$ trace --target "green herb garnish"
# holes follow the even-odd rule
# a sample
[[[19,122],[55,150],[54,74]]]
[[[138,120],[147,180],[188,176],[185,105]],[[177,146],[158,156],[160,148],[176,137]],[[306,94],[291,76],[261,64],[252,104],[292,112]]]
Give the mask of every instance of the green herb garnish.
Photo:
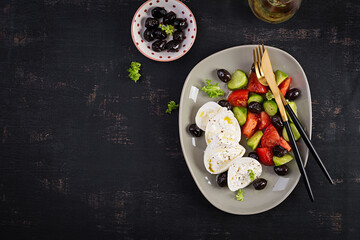
[[[217,83],[213,85],[211,84],[211,80],[207,79],[206,80],[206,84],[202,89],[204,92],[208,94],[208,96],[212,98],[216,98],[220,96],[224,96],[224,93],[218,85],[218,83]]]
[[[255,180],[256,177],[252,169],[249,169],[248,171],[250,178],[251,181]]]
[[[174,31],[175,31],[175,30],[174,26],[170,25],[164,25],[160,24],[159,27],[160,28],[166,32],[166,34],[168,34],[172,36]]]
[[[172,110],[174,110],[178,108],[179,106],[179,104],[177,104],[173,101],[170,101],[168,104],[168,110],[167,108],[166,113],[171,114],[172,112]]]
[[[139,79],[141,76],[140,72],[139,74],[141,64],[137,62],[131,62],[130,67],[127,71],[129,72],[129,75],[128,76],[136,83]]]
[[[275,98],[274,97],[274,96],[270,90],[266,93],[265,98],[266,96],[267,100],[269,100],[269,101]]]
[[[236,195],[236,200],[241,201],[245,200],[244,199],[243,193],[241,189],[239,189]]]

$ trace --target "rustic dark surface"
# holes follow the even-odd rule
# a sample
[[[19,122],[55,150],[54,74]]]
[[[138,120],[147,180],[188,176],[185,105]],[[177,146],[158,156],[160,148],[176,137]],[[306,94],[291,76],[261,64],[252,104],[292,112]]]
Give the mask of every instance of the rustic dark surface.
[[[282,24],[272,26],[253,17],[246,0],[184,0],[195,15],[199,30],[195,44],[189,53],[177,61],[169,63],[158,63],[145,58],[135,47],[129,34],[132,16],[143,1],[117,0],[6,0],[0,2],[0,221],[0,239],[307,239],[360,239],[360,211],[358,202],[360,197],[360,85],[359,81],[360,61],[360,2],[356,0],[348,1],[303,1],[301,8],[294,18]],[[316,200],[311,203],[302,184],[298,185],[291,195],[280,205],[268,212],[251,216],[235,216],[220,211],[207,202],[195,185],[184,161],[179,141],[177,111],[170,115],[165,114],[166,105],[169,100],[179,101],[182,86],[187,75],[194,65],[206,56],[229,47],[260,42],[283,49],[299,60],[307,75],[312,93],[313,113],[313,140],[336,184],[331,187],[311,157],[307,169]],[[133,60],[143,63],[142,78],[136,84],[127,77],[126,69]]]

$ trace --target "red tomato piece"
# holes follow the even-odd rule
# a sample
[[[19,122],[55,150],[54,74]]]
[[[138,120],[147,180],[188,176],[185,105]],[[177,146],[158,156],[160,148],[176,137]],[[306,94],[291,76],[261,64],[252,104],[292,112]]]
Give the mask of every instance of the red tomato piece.
[[[292,79],[293,78],[289,77],[287,79],[282,82],[279,86],[279,89],[282,95],[285,96],[290,87],[290,84]]]
[[[280,145],[280,136],[275,127],[271,124],[270,124],[266,129],[261,140],[261,144],[263,148],[271,148],[271,149],[275,146]]]
[[[263,85],[259,82],[255,73],[253,72],[252,72],[249,77],[249,83],[247,89],[251,92],[260,93],[258,94],[263,94],[268,92],[268,87]]]
[[[271,120],[268,114],[264,111],[263,110],[260,114],[260,122],[258,128],[259,129],[261,130],[266,128],[267,127],[271,124]]]
[[[272,159],[273,157],[273,153],[271,148],[266,148],[262,147],[264,148],[256,148],[256,153],[257,153],[259,157],[259,161],[263,164],[269,166],[275,165]]]
[[[249,92],[250,91],[245,89],[241,89],[233,92],[229,95],[228,100],[232,106],[239,107],[247,107],[247,103]]]
[[[287,150],[289,153],[292,149],[288,142],[282,137],[281,136],[280,142],[280,146]]]
[[[249,138],[254,134],[257,129],[258,121],[259,123],[259,118],[258,114],[253,113],[248,111],[247,115],[247,119],[245,123],[241,128],[243,134],[248,138]]]

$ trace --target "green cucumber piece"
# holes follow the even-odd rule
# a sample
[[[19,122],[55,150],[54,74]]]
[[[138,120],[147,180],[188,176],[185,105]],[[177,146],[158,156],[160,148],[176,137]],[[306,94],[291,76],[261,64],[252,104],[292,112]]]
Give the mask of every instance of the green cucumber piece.
[[[273,156],[273,161],[276,167],[277,166],[283,165],[289,162],[293,159],[293,156],[291,154],[287,153],[282,157],[279,157]]]
[[[299,140],[301,136],[295,125],[292,123],[290,123],[290,125],[295,141]],[[284,139],[289,142],[289,138],[285,127],[284,126],[282,134]]]
[[[289,102],[288,103],[288,104],[291,108],[297,117],[298,117],[297,108],[297,104],[296,106],[295,102],[291,101]],[[293,121],[288,113],[287,114],[290,121],[290,122],[294,122]]]
[[[262,96],[258,94],[252,94],[249,98],[247,102],[247,104],[252,103],[250,102],[255,102],[262,103],[264,100]]]
[[[235,117],[238,121],[241,127],[242,126],[245,124],[247,117],[247,108],[243,107],[233,107],[232,111],[233,111]]]
[[[230,90],[234,90],[239,89],[246,87],[248,83],[248,79],[245,73],[246,72],[244,72],[240,70],[237,70],[232,74],[231,79],[227,84],[227,86]]]
[[[276,70],[275,74],[276,80],[276,82],[278,86],[287,78],[288,78],[288,75],[279,70]]]
[[[253,150],[255,150],[257,147],[263,135],[263,132],[260,130],[258,131],[251,136],[247,141],[247,145]]]
[[[278,109],[278,107],[275,101],[273,100],[266,100],[265,102],[264,100],[263,107],[265,111],[269,116],[273,116],[277,113]]]

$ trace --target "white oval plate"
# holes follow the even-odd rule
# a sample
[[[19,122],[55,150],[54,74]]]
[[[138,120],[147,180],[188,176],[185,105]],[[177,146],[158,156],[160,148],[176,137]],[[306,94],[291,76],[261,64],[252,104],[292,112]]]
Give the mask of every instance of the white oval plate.
[[[180,140],[184,156],[188,167],[193,177],[195,182],[202,193],[212,205],[223,211],[234,214],[243,215],[257,214],[268,210],[278,205],[287,198],[299,181],[300,174],[295,161],[291,161],[288,165],[290,169],[290,173],[283,177],[276,175],[271,167],[263,165],[263,172],[261,176],[268,181],[266,188],[260,191],[255,190],[251,185],[244,189],[244,200],[242,202],[235,200],[235,193],[230,191],[227,187],[222,188],[217,185],[216,180],[216,175],[212,175],[206,171],[203,162],[203,155],[206,145],[204,137],[195,138],[190,135],[187,130],[189,124],[195,123],[195,115],[199,108],[205,103],[209,101],[217,101],[221,99],[210,99],[201,89],[204,85],[206,79],[211,79],[212,83],[219,82],[219,86],[226,92],[228,92],[226,85],[217,78],[216,69],[226,68],[231,74],[237,69],[241,69],[246,72],[250,71],[253,62],[252,55],[252,51],[257,45],[245,45],[227,49],[214,54],[206,58],[196,65],[189,74],[183,86],[180,103],[179,118],[179,128]],[[270,56],[274,71],[278,69],[288,74],[292,79],[291,88],[295,87],[300,89],[302,93],[300,97],[295,101],[298,107],[299,119],[311,138],[312,126],[312,119],[311,98],[310,91],[306,76],[300,64],[289,54],[282,50],[272,47],[266,46]],[[298,142],[299,150],[303,160],[306,164],[308,156],[308,150],[301,138]],[[245,156],[252,150],[246,144],[246,138],[242,136],[241,144],[247,149]],[[304,199],[308,200],[307,194],[304,191]]]

